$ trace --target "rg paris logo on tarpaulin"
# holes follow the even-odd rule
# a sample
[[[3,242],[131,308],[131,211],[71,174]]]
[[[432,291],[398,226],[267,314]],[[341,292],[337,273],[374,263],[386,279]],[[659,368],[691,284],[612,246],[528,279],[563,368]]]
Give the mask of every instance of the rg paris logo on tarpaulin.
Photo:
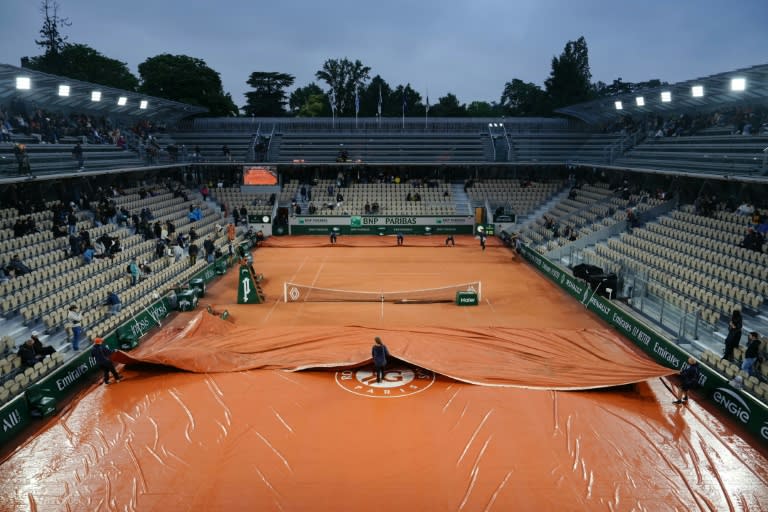
[[[382,382],[377,383],[375,371],[372,365],[361,368],[339,371],[335,373],[335,381],[343,389],[351,393],[362,396],[376,398],[397,398],[409,396],[425,391],[435,382],[435,374],[428,370],[397,364],[389,367],[385,370]]]

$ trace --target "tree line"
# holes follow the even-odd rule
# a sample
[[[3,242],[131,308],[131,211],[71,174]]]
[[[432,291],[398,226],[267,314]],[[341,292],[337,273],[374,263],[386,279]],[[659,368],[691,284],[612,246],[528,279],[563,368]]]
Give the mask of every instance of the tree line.
[[[371,67],[347,58],[327,59],[315,74],[317,80],[288,92],[295,82],[295,76],[285,72],[269,71],[253,71],[245,82],[252,88],[246,94],[246,104],[239,109],[230,95],[223,90],[220,74],[208,66],[204,60],[186,55],[161,54],[148,58],[138,66],[139,78],[132,74],[125,63],[108,57],[84,44],[70,43],[62,31],[72,23],[59,14],[60,5],[54,0],[41,0],[43,23],[36,44],[44,50],[42,55],[22,58],[22,67],[208,108],[210,116],[237,116],[242,111],[246,116],[269,117],[293,116],[300,117],[360,116],[365,117],[425,116],[452,117],[548,116],[558,108],[596,98],[661,85],[658,80],[635,84],[622,82],[620,78],[609,85],[600,82],[592,84],[587,43],[584,37],[567,42],[561,54],[552,58],[550,75],[544,82],[544,87],[515,78],[504,84],[499,101],[472,101],[464,105],[450,92],[434,100],[424,97],[409,84],[391,85],[378,74],[371,78]]]

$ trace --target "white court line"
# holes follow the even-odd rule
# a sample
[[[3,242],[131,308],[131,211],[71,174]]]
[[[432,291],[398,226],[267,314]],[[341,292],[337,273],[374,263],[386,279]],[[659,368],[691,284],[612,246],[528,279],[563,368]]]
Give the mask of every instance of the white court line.
[[[487,298],[485,299],[487,303],[490,307],[493,313],[496,313],[495,309],[490,301]]]
[[[389,275],[395,275],[393,276],[402,275],[423,276],[427,276],[444,275],[441,273],[426,273],[416,272],[410,273],[402,272],[399,272],[395,273],[377,273],[373,275],[380,275],[384,276]]]
[[[327,260],[328,256],[326,255],[323,259],[310,286],[314,287],[318,279]],[[301,302],[299,306],[298,310],[294,318],[295,318],[297,321],[301,313],[306,302]]]

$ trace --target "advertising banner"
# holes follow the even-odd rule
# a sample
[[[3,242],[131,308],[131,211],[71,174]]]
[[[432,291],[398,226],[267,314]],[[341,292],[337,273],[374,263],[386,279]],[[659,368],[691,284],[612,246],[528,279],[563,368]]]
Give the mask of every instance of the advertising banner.
[[[527,246],[523,246],[521,254],[541,272],[592,311],[598,315],[660,364],[678,370],[686,367],[689,354],[670,341],[660,336],[641,321],[614,306],[607,300],[593,293],[589,286],[584,282],[575,278],[540,254]],[[700,363],[701,371],[699,392],[709,399],[760,439],[764,444],[768,445],[768,407],[750,395],[728,385],[727,378]]]

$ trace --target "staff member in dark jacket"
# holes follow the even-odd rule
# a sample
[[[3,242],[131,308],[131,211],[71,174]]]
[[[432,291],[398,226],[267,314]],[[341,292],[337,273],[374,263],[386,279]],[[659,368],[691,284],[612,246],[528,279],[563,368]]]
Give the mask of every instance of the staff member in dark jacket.
[[[103,338],[95,338],[92,350],[92,354],[95,359],[97,364],[103,371],[103,380],[104,384],[109,384],[109,380],[110,372],[114,377],[116,383],[124,378],[118,373],[111,359],[111,355],[113,352],[109,347],[103,344]]]
[[[381,383],[383,377],[383,373],[387,363],[387,358],[389,354],[387,347],[383,344],[381,339],[377,336],[375,339],[375,343],[372,349],[372,356],[375,368],[377,383]]]
[[[680,405],[686,403],[688,399],[688,391],[698,385],[700,370],[697,361],[692,357],[688,357],[688,366],[680,371],[679,377],[681,382],[680,387],[675,389],[676,400],[673,403]]]

